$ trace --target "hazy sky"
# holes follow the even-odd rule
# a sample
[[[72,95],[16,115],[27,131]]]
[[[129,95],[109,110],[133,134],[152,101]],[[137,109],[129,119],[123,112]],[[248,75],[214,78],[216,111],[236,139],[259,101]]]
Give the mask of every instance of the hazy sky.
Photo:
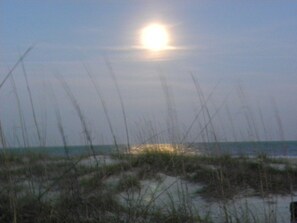
[[[61,113],[63,125],[69,144],[84,144],[84,134],[79,117],[60,80],[64,79],[79,105],[95,144],[112,143],[112,138],[102,104],[88,75],[86,69],[94,79],[104,101],[107,113],[118,141],[122,143],[126,142],[125,128],[117,88],[106,62],[112,67],[123,99],[131,142],[136,143],[143,141],[155,133],[162,132],[151,141],[170,141],[173,137],[178,141],[182,138],[199,112],[203,108],[201,113],[191,129],[186,141],[204,141],[208,139],[224,141],[255,140],[297,140],[297,1],[290,0],[270,1],[198,1],[190,0],[130,1],[126,0],[110,1],[68,1],[64,0],[32,1],[0,0],[0,83],[22,53],[30,46],[35,46],[24,61],[35,109],[38,125],[47,145],[61,144],[61,138],[57,126],[56,110]],[[36,129],[32,115],[32,110],[22,67],[20,64],[13,74],[12,78],[8,79],[0,90],[0,120],[10,146],[23,144],[22,129],[26,129],[30,144],[38,144]],[[169,31],[171,48],[155,54],[139,47],[139,34],[141,29],[152,22],[164,24]],[[202,91],[198,93],[191,75],[195,77],[196,83]],[[203,104],[203,95],[207,102]],[[24,115],[24,126],[21,120]],[[16,94],[19,98],[19,107]]]

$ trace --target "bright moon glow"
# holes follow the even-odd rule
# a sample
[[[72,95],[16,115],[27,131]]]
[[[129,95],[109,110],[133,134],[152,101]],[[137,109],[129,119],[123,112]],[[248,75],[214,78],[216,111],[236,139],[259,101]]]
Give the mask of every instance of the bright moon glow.
[[[143,47],[149,50],[154,51],[158,51],[165,50],[167,47],[168,49],[169,40],[169,36],[168,32],[164,26],[160,24],[151,24],[142,29],[141,34],[141,43]]]

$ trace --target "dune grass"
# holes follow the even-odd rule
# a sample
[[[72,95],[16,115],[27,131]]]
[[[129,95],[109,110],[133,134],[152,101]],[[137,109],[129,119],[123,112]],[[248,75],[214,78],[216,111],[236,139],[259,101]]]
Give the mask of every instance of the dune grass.
[[[107,108],[99,89],[90,73],[88,73],[99,97],[99,103],[103,108],[117,152],[108,156],[117,163],[106,164],[98,159],[94,146],[93,138],[82,110],[66,82],[61,77],[60,81],[73,107],[81,124],[86,143],[90,151],[88,156],[71,157],[68,150],[67,141],[59,109],[56,107],[57,124],[65,151],[65,157],[55,157],[31,152],[16,154],[9,152],[8,144],[0,121],[0,144],[2,148],[0,152],[0,222],[39,222],[52,223],[83,222],[87,223],[96,222],[148,223],[152,222],[161,223],[209,223],[219,222],[230,223],[238,222],[251,223],[278,223],[277,216],[264,212],[264,218],[258,218],[247,205],[235,213],[229,210],[228,202],[243,194],[247,196],[257,196],[263,198],[273,195],[291,195],[297,190],[297,166],[283,160],[272,159],[264,154],[251,158],[243,156],[235,157],[228,155],[198,155],[183,149],[194,124],[198,119],[202,120],[197,136],[202,136],[206,142],[214,141],[219,149],[220,145],[215,134],[213,120],[221,106],[211,115],[207,105],[213,92],[209,96],[205,97],[196,79],[192,76],[193,81],[201,107],[183,135],[179,136],[173,98],[165,79],[161,77],[161,82],[166,99],[169,119],[168,129],[161,132],[167,132],[174,143],[162,145],[157,142],[147,145],[147,141],[154,140],[160,136],[160,132],[153,132],[152,136],[145,137],[142,141],[141,149],[134,153],[131,145],[131,136],[124,101],[115,74],[107,61],[108,68],[118,94],[125,129],[126,143],[126,150],[120,151],[119,146]],[[41,129],[37,121],[34,103],[24,66],[23,59],[31,49],[30,47],[17,62],[0,85],[0,89],[18,64],[22,63],[30,100],[34,124],[37,135],[39,145],[43,146],[45,141],[41,133]],[[220,219],[215,219],[207,209],[198,210],[192,203],[193,198],[201,197],[205,200],[222,204],[217,211],[221,212]],[[21,122],[24,147],[28,147],[28,142],[25,122]],[[252,123],[248,130],[258,132],[251,114],[245,114],[248,122]],[[171,177],[175,180],[160,190],[164,177]],[[95,165],[84,165],[81,161],[87,158],[95,160]],[[192,184],[198,189],[192,194],[186,186]],[[151,191],[150,185],[145,187],[145,181],[157,186]],[[159,201],[166,197],[166,201],[160,206]],[[177,192],[169,192],[174,187],[178,187]],[[21,107],[18,106],[20,117],[22,117]],[[14,89],[17,96],[16,85]]]
[[[13,153],[7,156],[11,164],[9,169],[1,167],[0,207],[1,213],[0,218],[1,222],[146,222],[213,222],[210,216],[193,210],[190,202],[185,198],[189,195],[185,188],[181,189],[182,195],[178,198],[179,202],[173,200],[162,209],[158,208],[154,202],[147,204],[143,201],[144,197],[139,192],[144,189],[141,181],[148,180],[161,180],[158,175],[163,174],[180,178],[192,184],[203,185],[193,196],[200,196],[209,201],[226,201],[248,191],[254,196],[264,197],[273,194],[289,194],[296,190],[297,180],[297,167],[281,160],[271,160],[267,157],[260,156],[256,158],[223,156],[205,156],[174,152],[151,150],[136,154],[121,154],[121,156],[112,156],[116,159],[121,159],[119,163],[90,166],[76,164],[77,172],[67,170],[72,165],[67,158],[57,158],[33,154],[26,154],[22,156]],[[120,198],[123,193],[129,195],[124,203]],[[284,165],[281,169],[274,167],[274,163]],[[38,197],[46,190],[47,196]],[[52,182],[56,182],[54,186],[47,189]],[[175,194],[168,194],[169,198],[177,195]],[[29,187],[33,185],[35,190]]]

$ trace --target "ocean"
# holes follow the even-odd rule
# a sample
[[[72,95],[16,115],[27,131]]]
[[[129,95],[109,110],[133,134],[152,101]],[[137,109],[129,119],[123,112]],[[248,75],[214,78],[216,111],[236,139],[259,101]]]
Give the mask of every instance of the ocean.
[[[260,142],[228,142],[206,143],[196,143],[188,144],[189,147],[195,150],[197,150],[202,154],[216,154],[214,155],[228,154],[234,156],[255,156],[263,154],[273,157],[297,157],[297,141],[264,141]],[[56,146],[54,147],[45,147],[15,148],[9,148],[5,149],[5,151],[18,154],[23,153],[31,152],[36,153],[40,153],[55,156],[64,156],[66,155],[64,146]],[[92,152],[89,146],[85,146],[68,146],[67,148],[70,156],[74,156],[92,154]],[[117,151],[116,145],[94,145],[93,148],[96,154],[110,154]],[[121,145],[118,149],[122,149],[126,147]]]
[[[210,154],[229,154],[235,156],[252,156],[265,155],[273,157],[297,157],[297,141],[264,141],[258,142],[231,142],[209,143],[199,143],[193,144],[194,148],[199,150],[203,155],[203,153]]]

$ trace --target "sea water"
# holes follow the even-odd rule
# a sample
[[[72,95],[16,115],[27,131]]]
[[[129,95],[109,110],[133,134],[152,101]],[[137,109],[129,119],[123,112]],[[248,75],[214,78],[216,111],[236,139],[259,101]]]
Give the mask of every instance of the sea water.
[[[201,151],[201,153],[212,154],[217,154],[221,155],[223,154],[227,154],[235,156],[252,156],[265,155],[275,157],[297,157],[297,141],[264,141],[260,142],[254,141],[256,142],[231,142],[209,143],[197,143],[192,146]]]
[[[193,143],[186,145],[193,150],[197,150],[199,154],[215,155],[219,155],[228,154],[234,156],[252,156],[265,155],[275,157],[297,157],[297,141],[263,141],[261,142],[223,142],[201,143]],[[67,146],[66,148],[63,146],[41,147],[20,148],[8,148],[4,150],[12,153],[23,153],[30,152],[39,153],[56,156],[66,156],[67,151],[70,156],[84,155],[93,154],[94,151],[97,154],[109,154],[113,153],[117,151],[122,151],[125,149],[125,145],[116,146],[114,145],[95,145],[91,147],[84,145],[79,146]]]

